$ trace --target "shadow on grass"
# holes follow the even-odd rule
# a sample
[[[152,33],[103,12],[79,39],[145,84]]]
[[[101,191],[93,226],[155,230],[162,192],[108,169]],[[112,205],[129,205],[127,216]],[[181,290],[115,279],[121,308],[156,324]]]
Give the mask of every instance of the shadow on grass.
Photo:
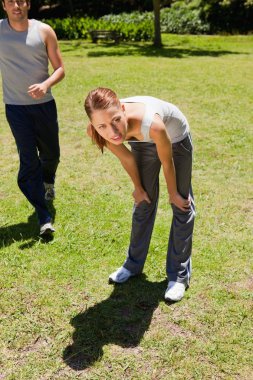
[[[208,56],[211,57],[218,57],[223,55],[236,54],[249,54],[236,51],[220,49],[214,47],[206,48],[194,47],[174,46],[163,45],[160,49],[151,44],[145,45],[125,43],[121,43],[120,45],[116,45],[109,43],[100,43],[97,45],[88,44],[83,44],[80,42],[71,42],[61,47],[62,52],[75,52],[77,57],[83,57],[83,53],[89,57],[114,56],[141,56],[156,57],[179,58]]]
[[[21,250],[26,249],[32,247],[37,241],[41,240],[42,243],[47,243],[53,240],[53,236],[48,236],[42,239],[38,234],[39,232],[39,227],[36,212],[35,212],[28,217],[27,223],[22,223],[6,226],[0,227],[0,248],[8,246],[18,241],[23,242],[19,247]],[[56,211],[54,206],[52,202],[48,202],[48,208],[52,216],[53,221],[55,219]]]
[[[205,56],[214,57],[218,57],[223,55],[234,54],[240,54],[240,53],[227,50],[212,50],[196,48],[171,48],[173,47],[156,48],[152,46],[146,47],[142,47],[138,47],[130,48],[119,47],[118,49],[107,51],[105,49],[99,50],[97,47],[96,51],[91,51],[87,53],[88,57],[113,56],[123,56],[128,55],[126,56],[134,55],[139,56],[158,57],[176,58],[197,57]]]
[[[153,314],[159,303],[163,298],[166,287],[166,280],[159,282],[150,282],[145,279],[145,275],[143,275],[131,279],[125,285],[115,285],[112,293],[109,298],[99,303],[74,317],[71,322],[75,330],[73,334],[73,344],[66,347],[63,353],[63,359],[68,366],[77,371],[86,369],[103,356],[103,346],[109,344],[115,344],[124,348],[129,348],[138,346],[145,332],[148,330]]]

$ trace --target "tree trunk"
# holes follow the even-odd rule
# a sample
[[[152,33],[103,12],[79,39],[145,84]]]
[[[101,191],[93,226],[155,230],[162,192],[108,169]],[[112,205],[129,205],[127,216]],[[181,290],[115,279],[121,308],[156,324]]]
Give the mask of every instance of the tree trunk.
[[[160,20],[160,0],[153,0],[154,18],[154,33],[155,31],[154,38],[154,45],[157,47],[161,47],[162,45],[161,35]]]

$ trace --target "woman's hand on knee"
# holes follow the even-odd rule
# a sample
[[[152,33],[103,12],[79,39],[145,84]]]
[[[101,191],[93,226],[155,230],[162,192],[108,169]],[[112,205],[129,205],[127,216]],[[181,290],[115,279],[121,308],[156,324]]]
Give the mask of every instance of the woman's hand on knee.
[[[171,204],[173,204],[181,210],[185,212],[189,211],[189,210],[191,203],[190,194],[188,198],[188,199],[183,198],[179,193],[174,193],[176,194],[170,194],[169,196],[169,200]]]
[[[151,202],[149,198],[147,193],[143,190],[145,189],[135,189],[132,194],[135,202],[136,207],[137,206],[142,202],[144,201],[150,204]]]

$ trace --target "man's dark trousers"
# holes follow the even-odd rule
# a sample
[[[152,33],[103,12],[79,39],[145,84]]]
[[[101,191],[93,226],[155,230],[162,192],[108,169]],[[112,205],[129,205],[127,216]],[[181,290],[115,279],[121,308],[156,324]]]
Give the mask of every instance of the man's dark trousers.
[[[51,216],[48,210],[45,200],[45,191],[43,182],[54,184],[55,178],[55,174],[59,161],[60,153],[58,131],[57,111],[54,99],[48,102],[34,105],[6,105],[6,116],[16,142],[20,160],[20,166],[18,176],[18,185],[30,203],[35,207],[38,217],[40,225],[51,221]]]

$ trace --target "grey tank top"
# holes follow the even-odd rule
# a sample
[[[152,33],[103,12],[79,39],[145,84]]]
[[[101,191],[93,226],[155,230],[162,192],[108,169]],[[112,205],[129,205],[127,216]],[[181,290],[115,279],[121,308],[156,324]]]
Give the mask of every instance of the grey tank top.
[[[178,142],[184,139],[189,133],[189,126],[188,122],[186,118],[180,110],[174,105],[172,103],[166,102],[157,98],[149,96],[136,96],[132,97],[120,99],[120,103],[143,103],[145,107],[145,111],[141,126],[141,132],[143,136],[143,140],[138,142],[154,142],[150,137],[149,133],[151,125],[154,119],[155,114],[159,115],[164,123],[168,134],[170,138],[172,143]],[[133,142],[137,142],[137,140],[130,140]]]
[[[42,39],[39,30],[42,22],[35,20],[30,20],[28,31],[22,32],[18,32],[12,29],[9,24],[7,18],[0,21],[0,68],[2,76],[3,96],[3,100],[5,104],[20,105],[29,105],[43,103],[47,102],[53,99],[50,88],[43,98],[37,100],[30,97],[27,93],[29,86],[36,83],[41,83],[49,77],[48,68],[48,57],[46,47]]]

